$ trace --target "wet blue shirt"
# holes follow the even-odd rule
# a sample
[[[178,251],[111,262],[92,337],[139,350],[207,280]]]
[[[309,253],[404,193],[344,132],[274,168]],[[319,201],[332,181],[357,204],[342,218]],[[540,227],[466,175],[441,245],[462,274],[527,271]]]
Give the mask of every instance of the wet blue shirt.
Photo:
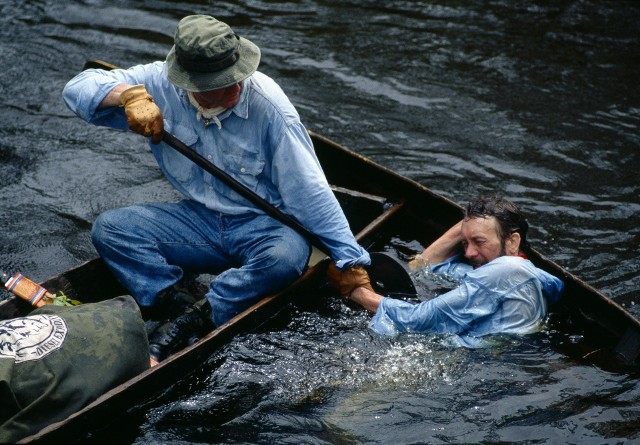
[[[461,254],[431,267],[432,272],[446,274],[461,283],[456,288],[430,300],[415,304],[391,298],[384,298],[371,322],[372,329],[380,334],[394,335],[400,332],[425,332],[441,334],[454,334],[460,336],[463,344],[473,344],[473,338],[490,334],[505,333],[525,334],[535,332],[539,329],[546,314],[548,304],[558,300],[564,288],[563,281],[537,268],[528,260],[514,256],[502,256],[476,269],[461,261]]]
[[[221,129],[213,121],[208,125],[196,119],[196,109],[189,101],[187,92],[173,85],[167,78],[164,61],[136,66],[126,70],[86,70],[70,81],[64,89],[63,97],[68,107],[81,118],[94,124],[124,130],[128,129],[123,107],[97,108],[105,97],[118,83],[143,84],[163,113],[165,131],[169,132],[271,204],[295,218],[308,230],[318,236],[329,249],[339,268],[370,262],[368,253],[356,243],[345,217],[326,180],[314,152],[310,138],[295,109],[279,86],[268,76],[257,72],[244,81],[239,103],[219,116]],[[225,214],[262,213],[257,207],[163,142],[155,145],[150,142],[151,149],[161,169],[171,184],[186,197],[199,202],[211,209]]]

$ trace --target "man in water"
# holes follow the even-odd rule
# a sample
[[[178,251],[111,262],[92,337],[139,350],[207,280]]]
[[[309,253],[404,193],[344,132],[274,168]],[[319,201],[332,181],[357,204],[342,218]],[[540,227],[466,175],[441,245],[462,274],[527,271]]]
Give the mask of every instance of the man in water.
[[[185,315],[177,319],[166,333],[150,339],[152,356],[161,360],[210,328],[210,320],[218,327],[266,295],[281,290],[298,278],[306,267],[310,252],[309,242],[294,230],[273,218],[162,141],[164,131],[169,132],[272,205],[293,217],[323,242],[340,270],[357,277],[360,286],[371,287],[364,266],[370,263],[370,255],[355,241],[347,220],[329,186],[317,159],[309,136],[294,107],[274,80],[256,70],[260,60],[260,49],[250,41],[238,35],[226,24],[204,14],[184,17],[178,24],[172,47],[164,61],[109,71],[86,70],[70,81],[62,92],[65,102],[74,113],[92,124],[134,131],[150,138],[151,150],[167,180],[186,198],[178,203],[137,205],[105,212],[95,221],[92,232],[93,243],[114,274],[148,314],[159,308],[172,319],[189,307]],[[215,273],[204,302],[188,307],[193,303],[181,282],[185,271]]]
[[[475,337],[499,333],[527,334],[538,330],[547,312],[548,305],[557,301],[562,293],[564,285],[561,280],[535,267],[521,252],[521,246],[526,244],[528,225],[515,204],[503,198],[493,197],[480,197],[470,202],[466,208],[464,218],[456,224],[412,260],[409,264],[413,270],[428,267],[435,273],[446,274],[459,282],[458,287],[429,301],[414,304],[391,298],[385,298],[369,290],[357,287],[341,289],[342,295],[374,313],[372,327],[374,331],[384,334],[394,334],[400,332],[425,332],[445,334],[455,334],[471,340]],[[329,277],[332,282],[332,273],[336,273],[336,279],[340,277],[336,270],[330,269]]]

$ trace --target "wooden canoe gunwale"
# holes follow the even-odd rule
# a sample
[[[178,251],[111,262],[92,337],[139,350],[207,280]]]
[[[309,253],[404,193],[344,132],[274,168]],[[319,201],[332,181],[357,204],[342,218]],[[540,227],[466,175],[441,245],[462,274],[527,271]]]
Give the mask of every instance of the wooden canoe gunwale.
[[[350,199],[368,201],[368,208],[380,210],[377,214],[373,213],[352,227],[360,243],[367,247],[376,243],[375,236],[410,217],[422,224],[417,230],[424,229],[442,233],[462,217],[463,211],[459,205],[419,184],[371,161],[315,133],[310,132],[318,157],[327,177],[335,192],[350,195]],[[81,410],[63,420],[50,425],[36,434],[23,439],[20,443],[56,443],[78,435],[78,430],[94,431],[102,427],[110,413],[121,412],[161,391],[198,366],[239,333],[254,329],[298,296],[323,285],[328,260],[326,259],[305,272],[292,286],[277,294],[265,298],[194,344],[152,368],[109,391]],[[535,265],[565,280],[566,294],[552,310],[569,317],[586,332],[603,337],[604,347],[617,352],[625,362],[635,365],[640,349],[640,323],[620,306],[531,247],[525,252]],[[95,292],[95,282],[108,283],[93,297],[97,300],[127,293],[115,281],[102,260],[94,259],[48,280],[43,283],[50,290],[62,290],[69,294]],[[0,317],[9,318],[8,314],[15,313],[26,314],[30,308],[25,302],[0,302]],[[583,355],[593,354],[592,350]]]

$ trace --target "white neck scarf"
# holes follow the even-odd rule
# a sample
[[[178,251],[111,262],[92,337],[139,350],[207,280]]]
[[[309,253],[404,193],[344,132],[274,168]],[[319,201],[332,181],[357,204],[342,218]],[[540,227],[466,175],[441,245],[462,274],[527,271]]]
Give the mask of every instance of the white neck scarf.
[[[205,108],[200,105],[194,97],[192,92],[188,92],[189,101],[196,109],[196,116],[197,120],[202,120],[206,128],[212,119],[220,130],[221,127],[221,123],[217,116],[224,112],[227,109],[221,106],[213,108]]]

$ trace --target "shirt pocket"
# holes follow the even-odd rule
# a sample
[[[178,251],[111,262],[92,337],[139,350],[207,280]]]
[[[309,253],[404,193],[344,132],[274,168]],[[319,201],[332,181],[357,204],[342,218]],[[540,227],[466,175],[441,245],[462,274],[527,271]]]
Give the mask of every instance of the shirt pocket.
[[[161,156],[162,162],[167,174],[183,185],[187,185],[193,182],[196,175],[197,167],[195,163],[173,148],[163,143],[163,150]],[[198,142],[198,135],[193,129],[175,122],[165,121],[165,130],[173,135],[179,140],[191,148]]]
[[[224,165],[225,171],[248,188],[254,191],[258,191],[259,177],[265,168],[265,161],[260,157],[259,153],[251,150],[243,149],[239,149],[231,152],[224,152],[222,157]]]

